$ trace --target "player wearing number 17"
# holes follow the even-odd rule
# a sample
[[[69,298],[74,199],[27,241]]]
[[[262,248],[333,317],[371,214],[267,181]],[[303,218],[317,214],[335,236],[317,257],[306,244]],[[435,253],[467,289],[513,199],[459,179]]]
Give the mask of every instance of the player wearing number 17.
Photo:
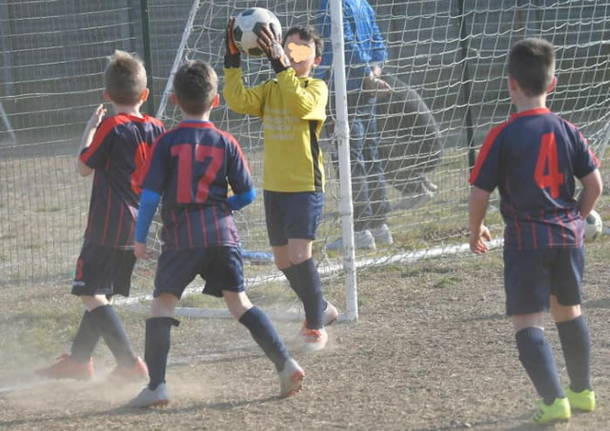
[[[486,138],[470,177],[472,187],[469,206],[470,218],[470,248],[475,253],[485,253],[490,235],[483,222],[490,194],[495,188],[499,188],[501,212],[505,223],[504,246],[504,277],[507,314],[512,318],[520,360],[541,398],[533,420],[539,424],[570,419],[571,410],[591,411],[595,409],[595,395],[592,390],[590,369],[591,341],[587,325],[581,310],[581,285],[584,267],[583,241],[584,219],[593,208],[602,191],[602,183],[598,169],[599,163],[580,131],[573,125],[549,111],[546,106],[547,95],[556,86],[554,47],[543,39],[525,39],[515,44],[511,50],[508,63],[508,83],[511,100],[518,110],[508,121],[492,129]],[[561,386],[552,349],[544,335],[544,313],[549,307],[557,327],[570,383],[565,391]],[[575,179],[579,180],[583,188],[579,198],[575,199]]]
[[[130,404],[134,407],[148,407],[167,404],[169,400],[165,382],[165,371],[170,345],[170,331],[172,326],[179,326],[173,312],[186,286],[199,274],[205,281],[203,293],[223,298],[231,314],[250,331],[252,336],[275,366],[280,378],[280,395],[287,396],[300,390],[304,373],[288,352],[265,313],[251,304],[244,290],[243,268],[238,236],[232,213],[255,200],[255,191],[246,160],[237,141],[230,134],[218,129],[209,120],[210,110],[218,105],[217,76],[209,64],[197,60],[184,64],[174,76],[172,100],[182,111],[183,121],[161,137],[155,144],[144,180],[140,214],[137,221],[135,252],[137,258],[146,258],[146,237],[155,210],[162,196],[163,248],[158,261],[151,311],[153,316],[146,321],[145,358],[149,368],[150,382]],[[236,193],[227,199],[228,185]]]

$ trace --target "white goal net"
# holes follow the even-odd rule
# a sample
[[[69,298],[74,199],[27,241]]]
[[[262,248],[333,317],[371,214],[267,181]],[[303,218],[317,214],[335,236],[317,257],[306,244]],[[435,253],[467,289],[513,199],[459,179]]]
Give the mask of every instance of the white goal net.
[[[395,240],[392,246],[378,246],[376,250],[357,250],[357,267],[400,262],[429,255],[436,256],[446,252],[461,252],[467,237],[467,178],[477,150],[489,128],[510,116],[511,108],[506,83],[506,57],[511,44],[524,37],[543,37],[556,45],[558,88],[550,97],[550,108],[581,127],[594,149],[602,156],[608,136],[609,101],[607,97],[610,19],[608,15],[610,2],[574,1],[421,1],[371,0],[389,56],[383,67],[383,77],[393,88],[393,92],[379,96],[376,117],[380,142],[380,156],[387,182],[386,190],[393,207],[387,218]],[[229,16],[235,16],[243,9],[256,6],[270,9],[277,15],[285,30],[294,25],[319,25],[324,13],[319,1],[305,0],[278,3],[271,1],[216,1],[196,3],[190,18],[193,24],[187,28],[177,60],[200,59],[210,62],[222,78],[225,27]],[[326,210],[315,246],[315,254],[323,274],[342,275],[341,251],[326,251],[326,245],[341,235],[340,216],[338,209],[339,181],[336,163],[336,145],[331,128],[327,128],[323,143],[328,181]],[[259,185],[262,171],[262,133],[259,119],[234,114],[223,104],[214,114],[213,121],[236,136],[244,148]],[[237,214],[244,247],[257,260],[268,248],[262,205],[259,201]],[[268,61],[241,55],[246,85],[254,85],[272,77]],[[179,120],[176,109],[161,109],[161,116],[169,125]],[[281,279],[270,262],[262,267],[256,282],[263,281],[268,270],[274,279]],[[329,123],[336,117],[332,95],[329,105]],[[499,226],[499,214],[491,213],[488,221]]]

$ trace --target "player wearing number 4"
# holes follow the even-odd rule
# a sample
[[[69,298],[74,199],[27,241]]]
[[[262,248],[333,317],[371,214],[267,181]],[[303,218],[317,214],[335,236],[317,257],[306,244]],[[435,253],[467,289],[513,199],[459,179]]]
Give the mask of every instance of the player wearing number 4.
[[[135,253],[138,258],[146,258],[146,238],[154,212],[162,196],[163,249],[158,261],[151,318],[146,321],[145,348],[145,359],[149,368],[150,382],[130,404],[133,408],[167,404],[169,400],[165,382],[165,371],[170,345],[170,329],[180,323],[173,317],[176,305],[187,285],[199,274],[205,281],[204,293],[223,298],[231,314],[250,331],[252,336],[276,367],[280,377],[280,395],[287,396],[301,390],[304,372],[289,355],[287,349],[264,312],[251,304],[244,290],[243,268],[237,231],[231,212],[252,203],[255,197],[255,191],[248,167],[239,145],[231,135],[216,128],[209,120],[210,111],[219,103],[216,72],[206,63],[193,61],[182,66],[174,76],[172,101],[179,106],[183,114],[183,121],[160,138],[153,148],[149,166],[144,179],[140,214],[137,221]],[[227,199],[228,185],[236,193]]]
[[[100,336],[104,339],[117,361],[117,366],[111,375],[116,380],[147,379],[146,364],[134,354],[119,316],[108,299],[117,294],[129,296],[131,277],[135,262],[133,252],[135,220],[137,216],[141,176],[154,140],[165,130],[162,123],[154,118],[140,113],[140,107],[148,97],[147,78],[143,62],[123,51],[116,51],[105,71],[105,97],[113,107],[114,115],[103,118],[106,112],[101,104],[93,114],[85,128],[77,163],[77,170],[83,177],[94,173],[89,214],[84,243],[79,256],[71,294],[79,296],[86,308],[72,345],[71,354],[63,354],[55,365],[36,371],[40,375],[50,378],[90,379],[94,373],[92,354]]]
[[[579,129],[546,109],[546,97],[556,86],[554,47],[542,39],[525,39],[515,44],[511,50],[508,63],[508,82],[511,99],[518,111],[509,120],[490,131],[481,149],[470,178],[472,186],[469,206],[470,218],[470,248],[475,253],[485,253],[490,235],[483,222],[491,191],[498,187],[500,192],[501,212],[506,225],[504,236],[504,274],[507,314],[512,318],[520,360],[541,398],[533,419],[537,424],[570,419],[571,410],[591,411],[595,409],[595,395],[592,390],[590,369],[591,343],[588,327],[581,310],[581,285],[584,267],[583,241],[584,219],[593,208],[602,191],[602,183],[598,169],[599,163]],[[552,349],[544,335],[544,311],[549,308],[557,327],[570,383],[565,390],[561,386]],[[579,198],[575,199],[575,177],[581,182],[583,188]]]
[[[229,20],[226,43],[224,96],[230,108],[236,112],[262,117],[264,133],[264,163],[263,186],[267,229],[276,265],[286,276],[291,287],[303,302],[306,320],[300,335],[302,350],[311,351],[323,349],[327,343],[328,335],[324,327],[337,319],[337,309],[323,298],[319,274],[312,257],[312,245],[322,212],[324,197],[323,157],[318,141],[321,128],[326,118],[325,111],[329,91],[323,81],[310,77],[311,71],[321,60],[323,43],[316,31],[308,27],[294,27],[287,30],[283,42],[265,25],[258,34],[260,47],[267,55],[277,77],[252,88],[244,88],[240,63],[240,55],[232,37],[233,20]]]

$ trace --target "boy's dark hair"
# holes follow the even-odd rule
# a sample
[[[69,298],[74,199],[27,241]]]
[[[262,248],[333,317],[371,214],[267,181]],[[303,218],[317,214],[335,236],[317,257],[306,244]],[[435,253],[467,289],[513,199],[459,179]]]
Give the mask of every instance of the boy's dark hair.
[[[317,31],[311,26],[294,26],[289,29],[283,37],[282,45],[284,45],[289,35],[297,34],[304,42],[309,42],[313,41],[315,45],[315,57],[321,57],[323,54],[324,46],[324,42]]]
[[[517,82],[526,95],[531,96],[538,96],[544,94],[551,83],[555,72],[555,55],[553,45],[544,39],[528,38],[517,42],[512,48],[509,55],[508,68],[509,76]]]
[[[146,71],[143,62],[136,56],[120,50],[116,50],[110,58],[110,61],[106,68],[104,76],[106,93],[113,102],[122,105],[135,105],[140,101],[140,97],[147,85],[147,80]]]
[[[218,80],[217,74],[211,66],[206,62],[192,60],[182,65],[175,74],[173,82],[173,90],[183,111],[188,114],[199,115],[209,110],[217,94]]]

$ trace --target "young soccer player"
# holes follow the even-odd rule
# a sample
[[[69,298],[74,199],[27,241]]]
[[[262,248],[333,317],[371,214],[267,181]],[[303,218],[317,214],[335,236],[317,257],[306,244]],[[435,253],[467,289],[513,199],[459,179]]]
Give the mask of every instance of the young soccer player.
[[[240,65],[240,54],[233,40],[232,31],[234,20],[230,19],[227,29],[226,44],[224,97],[229,107],[238,113],[262,117],[264,133],[264,162],[263,185],[267,230],[276,265],[286,276],[291,287],[303,302],[306,318],[304,326],[300,333],[303,349],[309,351],[324,349],[329,337],[324,327],[337,319],[337,309],[323,298],[319,274],[312,256],[312,245],[322,212],[324,200],[324,182],[323,157],[318,141],[325,118],[328,90],[325,82],[310,77],[311,71],[321,60],[323,42],[314,29],[307,27],[293,27],[286,32],[283,42],[266,26],[259,33],[259,44],[271,62],[277,77],[251,88],[244,87]]]
[[[231,314],[250,331],[252,336],[275,366],[280,378],[281,396],[290,396],[301,389],[304,372],[289,353],[265,313],[251,304],[244,290],[243,268],[237,231],[230,211],[238,210],[253,201],[255,197],[253,182],[239,144],[231,135],[216,128],[209,120],[210,111],[219,103],[216,72],[206,63],[193,61],[183,65],[174,76],[172,100],[181,108],[183,120],[177,127],[163,135],[155,145],[144,181],[140,212],[137,223],[135,252],[138,259],[146,256],[146,236],[155,210],[162,196],[163,250],[158,262],[151,319],[146,320],[145,359],[150,371],[150,383],[129,405],[136,407],[148,407],[167,404],[169,400],[165,380],[165,371],[170,345],[170,328],[179,324],[173,316],[176,305],[187,285],[199,274],[206,282],[203,293],[223,297]],[[229,184],[235,194],[227,199]]]
[[[542,400],[533,418],[538,424],[570,419],[571,410],[591,411],[595,409],[595,395],[591,387],[590,357],[591,343],[588,328],[581,311],[581,287],[584,265],[583,241],[584,219],[593,208],[602,190],[598,161],[587,145],[585,138],[575,126],[549,111],[546,106],[547,95],[556,86],[554,48],[549,42],[539,39],[525,39],[515,44],[510,52],[508,66],[508,81],[511,100],[518,110],[508,121],[492,129],[487,136],[470,177],[472,187],[469,206],[470,220],[470,248],[475,253],[485,253],[490,235],[483,222],[491,192],[498,186],[501,200],[501,212],[506,225],[504,236],[504,273],[507,314],[512,318],[520,360]],[[570,382],[566,391],[562,389],[552,350],[544,335],[544,313],[549,307],[559,334]],[[575,177],[582,183],[580,198],[575,198]]]
[[[115,114],[104,118],[106,112],[102,105],[97,108],[86,125],[77,161],[77,170],[83,177],[94,173],[88,221],[83,247],[77,262],[72,294],[80,297],[86,309],[71,348],[71,353],[62,355],[55,365],[36,371],[40,375],[50,378],[90,379],[94,373],[92,353],[100,337],[104,338],[118,364],[111,376],[124,380],[147,378],[146,364],[134,354],[120,318],[110,303],[111,296],[118,294],[128,296],[135,259],[133,252],[135,220],[138,212],[140,190],[139,181],[154,140],[164,132],[163,124],[156,119],[140,112],[141,105],[147,100],[148,95],[146,71],[141,60],[123,51],[115,51],[105,71],[105,86],[104,97],[111,105]]]

